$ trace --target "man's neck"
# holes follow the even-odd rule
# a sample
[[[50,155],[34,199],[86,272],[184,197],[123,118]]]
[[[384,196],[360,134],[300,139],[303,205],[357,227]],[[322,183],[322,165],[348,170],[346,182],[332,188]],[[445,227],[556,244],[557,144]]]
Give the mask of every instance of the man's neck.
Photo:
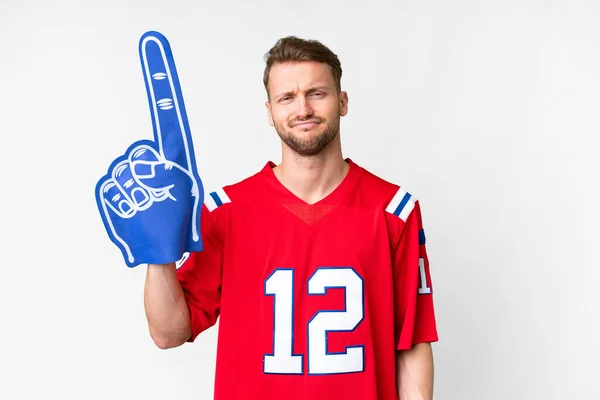
[[[295,195],[304,201],[309,204],[313,204],[323,199],[336,189],[346,176],[349,169],[349,165],[343,158],[341,152],[341,147],[335,143],[329,143],[334,146],[329,146],[318,155],[309,157],[304,157],[297,154],[288,149],[284,149],[282,156],[282,161],[278,166],[273,169],[275,175],[282,184]]]

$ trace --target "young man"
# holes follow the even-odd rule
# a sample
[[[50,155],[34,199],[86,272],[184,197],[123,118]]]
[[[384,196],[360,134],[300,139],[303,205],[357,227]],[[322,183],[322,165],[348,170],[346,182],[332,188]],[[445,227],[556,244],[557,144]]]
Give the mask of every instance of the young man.
[[[206,198],[201,219],[204,251],[192,253],[183,265],[149,265],[145,289],[145,305],[151,336],[159,348],[171,348],[191,341],[220,318],[215,389],[215,399],[227,400],[240,399],[323,399],[403,400],[432,399],[433,386],[433,357],[430,343],[438,340],[434,313],[430,275],[419,202],[401,186],[388,183],[341,155],[340,118],[348,112],[348,97],[340,85],[342,70],[337,56],[321,43],[290,37],[279,40],[266,56],[264,83],[268,98],[266,105],[270,124],[274,126],[282,142],[282,162],[278,165],[268,161],[262,170],[247,179],[212,192]]]

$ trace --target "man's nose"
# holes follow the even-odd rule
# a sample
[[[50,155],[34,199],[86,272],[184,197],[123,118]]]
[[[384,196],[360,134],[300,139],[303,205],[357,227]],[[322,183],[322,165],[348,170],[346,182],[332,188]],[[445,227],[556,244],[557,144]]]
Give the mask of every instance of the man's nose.
[[[311,106],[310,103],[307,98],[303,96],[299,96],[298,105],[297,115],[299,119],[304,119],[313,115],[314,111]]]

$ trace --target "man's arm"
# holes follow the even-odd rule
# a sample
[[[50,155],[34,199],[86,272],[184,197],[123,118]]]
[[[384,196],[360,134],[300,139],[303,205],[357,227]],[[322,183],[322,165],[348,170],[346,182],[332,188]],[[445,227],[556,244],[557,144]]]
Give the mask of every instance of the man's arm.
[[[396,356],[397,386],[399,396],[401,400],[433,400],[433,394],[434,370],[432,348],[430,343],[422,343],[414,345],[410,350],[397,351]]]
[[[190,338],[192,331],[190,320],[190,315],[182,287],[177,277],[175,263],[161,265],[149,264],[145,281],[144,296],[144,306],[151,336],[154,342],[159,348],[164,349],[180,346]]]

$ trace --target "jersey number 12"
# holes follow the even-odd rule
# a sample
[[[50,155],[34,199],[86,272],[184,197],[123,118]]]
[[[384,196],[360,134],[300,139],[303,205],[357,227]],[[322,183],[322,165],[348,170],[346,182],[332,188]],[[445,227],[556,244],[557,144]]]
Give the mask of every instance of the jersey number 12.
[[[345,310],[322,310],[316,313],[307,324],[308,374],[336,374],[364,371],[364,345],[346,347],[345,352],[335,353],[329,352],[327,346],[327,333],[332,331],[341,332],[351,332],[360,324],[364,316],[364,289],[363,280],[354,269],[347,267],[321,267],[308,279],[308,295],[326,295],[327,288],[343,288],[345,292]],[[264,372],[275,374],[303,374],[304,356],[300,354],[293,354],[294,310],[294,269],[276,269],[265,281],[265,294],[274,296],[274,318],[273,353],[264,355]]]

